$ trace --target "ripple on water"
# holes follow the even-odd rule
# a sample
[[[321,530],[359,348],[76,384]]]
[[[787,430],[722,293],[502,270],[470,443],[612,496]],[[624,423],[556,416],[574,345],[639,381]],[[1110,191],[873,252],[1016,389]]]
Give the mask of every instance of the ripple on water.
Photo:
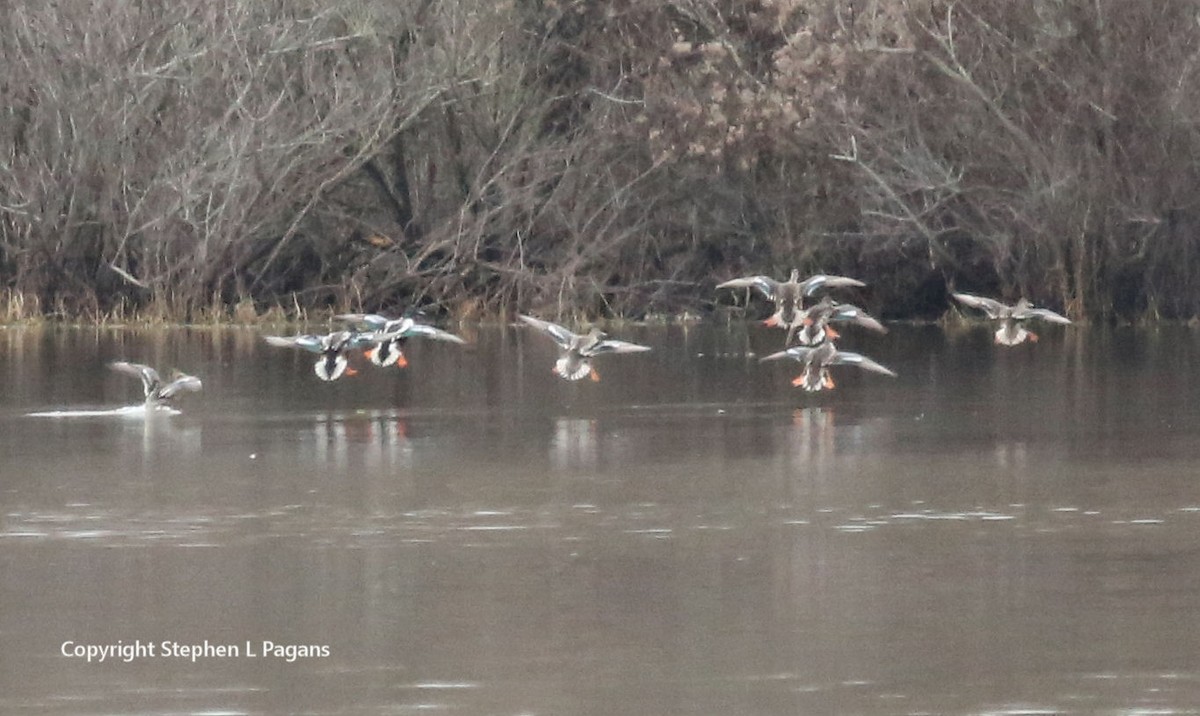
[[[1004,521],[1016,519],[1016,515],[1001,512],[987,511],[939,512],[930,510],[918,512],[896,513],[890,515],[889,520],[943,520],[966,521],[974,520],[985,521]]]
[[[98,510],[92,506],[85,506],[88,511],[62,512],[28,511],[11,512],[4,515],[4,527],[0,531],[0,539],[60,540],[104,543],[111,546],[129,546],[155,544],[166,541],[186,546],[200,542],[211,545],[221,532],[230,531],[239,520],[228,516],[202,515],[181,516],[177,515],[129,514],[113,510]]]
[[[340,509],[296,509],[297,505],[275,506],[248,513],[243,506],[228,513],[206,512],[187,514],[107,508],[82,502],[63,510],[25,510],[6,513],[0,521],[0,542],[62,540],[125,547],[171,544],[198,547],[214,547],[264,539],[287,538],[314,541],[321,546],[396,543],[472,542],[496,546],[551,532],[560,532],[563,539],[594,539],[597,530],[629,538],[669,539],[692,534],[726,532],[764,527],[819,529],[849,534],[941,524],[947,528],[1007,524],[1034,534],[1083,528],[1119,530],[1152,529],[1175,523],[1183,526],[1192,507],[1172,508],[1165,514],[1105,511],[1102,523],[1095,520],[1099,512],[1075,506],[1001,509],[982,507],[955,509],[934,508],[924,501],[918,509],[899,509],[875,502],[861,512],[845,507],[781,504],[771,506],[769,524],[760,522],[761,511],[748,512],[737,507],[696,511],[687,507],[646,502],[615,506],[599,506],[589,502],[531,507],[476,505],[364,514]]]

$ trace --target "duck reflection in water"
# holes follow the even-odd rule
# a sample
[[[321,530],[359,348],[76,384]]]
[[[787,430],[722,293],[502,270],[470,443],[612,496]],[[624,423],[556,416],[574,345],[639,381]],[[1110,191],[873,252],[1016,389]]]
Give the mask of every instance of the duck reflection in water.
[[[550,456],[552,465],[557,469],[570,468],[595,468],[598,463],[599,449],[598,430],[596,421],[592,419],[566,418],[557,418],[554,422],[554,432],[550,445]]]
[[[365,469],[404,466],[411,464],[411,446],[408,436],[408,425],[406,420],[389,412],[347,415],[327,413],[318,414],[312,428],[314,439],[311,444],[317,458],[340,467],[354,465]]]
[[[794,410],[792,414],[792,433],[790,437],[791,455],[799,463],[819,466],[825,464],[834,453],[835,435],[836,426],[834,409],[830,407],[810,407]]]
[[[202,425],[198,423],[180,423],[172,417],[179,411],[169,410],[147,410],[137,420],[120,420],[122,441],[131,447],[134,440],[139,440],[143,459],[158,455],[170,459],[171,465],[187,464],[187,461],[201,456],[203,452],[202,435]]]

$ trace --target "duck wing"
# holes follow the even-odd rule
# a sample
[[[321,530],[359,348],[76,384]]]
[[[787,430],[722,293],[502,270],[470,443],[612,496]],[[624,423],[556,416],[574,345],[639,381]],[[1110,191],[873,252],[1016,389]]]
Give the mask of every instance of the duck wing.
[[[813,346],[802,345],[789,348],[760,358],[760,362],[784,359],[791,359],[800,362],[807,362],[810,356],[817,348]]]
[[[545,321],[529,316],[521,314],[517,317],[525,323],[544,333],[552,338],[559,347],[565,349],[570,348],[579,337],[574,333],[562,326],[551,322]]]
[[[760,292],[763,296],[772,301],[777,301],[779,294],[779,287],[781,283],[765,275],[758,275],[746,277],[737,278],[721,283],[716,286],[717,289],[729,288],[753,288]]]
[[[140,378],[143,384],[144,393],[147,397],[162,383],[161,379],[156,370],[151,367],[146,365],[122,361],[117,361],[109,364],[110,369]]]
[[[580,351],[582,355],[589,356],[593,356],[608,353],[629,353],[649,351],[651,347],[630,342],[612,339],[603,339]]]
[[[856,353],[844,351],[837,351],[829,362],[832,365],[853,365],[869,371],[874,372],[893,377],[897,377],[896,373],[886,367],[867,357]]]
[[[880,333],[886,333],[887,329],[876,319],[868,314],[859,307],[849,304],[837,304],[833,310],[830,317],[830,321],[848,321]]]
[[[349,313],[334,316],[333,319],[353,326],[356,328],[365,328],[371,331],[377,331],[385,329],[393,320],[378,314]]]
[[[264,340],[270,345],[277,347],[283,347],[300,348],[313,353],[321,353],[324,349],[324,340],[322,336],[310,334],[304,334],[293,336],[263,336]]]
[[[203,386],[201,381],[198,377],[181,373],[177,373],[171,382],[161,387],[157,393],[158,397],[162,399],[169,399],[181,392],[197,392],[201,390]]]
[[[1011,307],[996,300],[989,298],[962,293],[951,293],[952,297],[969,307],[978,309],[984,311],[989,318],[995,319],[1004,318],[1007,314],[1011,312]]]
[[[841,276],[818,274],[806,279],[799,283],[800,291],[806,296],[811,296],[817,291],[823,288],[866,287],[865,283],[856,279]]]
[[[344,351],[359,348],[363,346],[372,344],[374,333],[354,331],[337,331],[318,338],[322,345],[321,352],[331,352],[340,353]]]
[[[1053,323],[1064,324],[1072,324],[1071,320],[1051,310],[1042,308],[1029,308],[1017,314],[1014,314],[1014,318],[1021,320],[1032,318],[1038,319]]]
[[[414,323],[402,332],[402,337],[420,337],[450,342],[460,344],[465,344],[465,340],[458,336],[447,331],[425,324]]]

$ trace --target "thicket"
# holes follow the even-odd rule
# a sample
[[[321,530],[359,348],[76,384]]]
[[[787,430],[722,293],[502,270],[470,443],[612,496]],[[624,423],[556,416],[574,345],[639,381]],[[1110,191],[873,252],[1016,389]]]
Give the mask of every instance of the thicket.
[[[1031,0],[1027,2],[900,0],[179,0],[170,4],[145,0],[9,0],[0,7],[0,279],[11,311],[96,316],[135,311],[185,319],[278,305],[299,310],[436,304],[461,317],[510,309],[635,315],[710,308],[715,281],[751,272],[785,276],[791,267],[853,274],[873,284],[865,303],[886,317],[939,313],[948,287],[1033,300],[1090,318],[1200,315],[1200,171],[1200,4],[1194,0]]]

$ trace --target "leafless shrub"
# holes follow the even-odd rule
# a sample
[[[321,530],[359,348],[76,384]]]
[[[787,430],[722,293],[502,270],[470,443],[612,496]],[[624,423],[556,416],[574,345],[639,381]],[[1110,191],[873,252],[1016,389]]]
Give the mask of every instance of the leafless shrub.
[[[352,4],[252,2],[154,4],[111,1],[90,3],[14,2],[0,10],[8,31],[0,41],[0,59],[8,71],[4,87],[6,113],[0,120],[0,144],[8,149],[0,174],[0,195],[5,196],[5,256],[19,288],[44,296],[66,296],[73,302],[126,293],[188,311],[213,293],[235,295],[266,279],[278,262],[295,260],[287,251],[308,214],[330,188],[360,167],[409,120],[435,100],[443,87],[423,72],[402,73],[395,39],[412,17],[371,17]]]
[[[1110,0],[998,3],[981,0],[626,0],[616,3],[342,0],[51,3],[16,0],[0,6],[0,63],[0,280],[26,306],[78,314],[135,311],[212,319],[226,306],[308,309],[435,302],[463,315],[515,306],[555,313],[632,313],[679,309],[707,299],[708,276],[805,268],[857,272],[880,287],[875,299],[918,310],[908,295],[922,286],[936,310],[939,285],[955,283],[1069,306],[1073,314],[1151,313],[1186,317],[1200,313],[1197,178],[1200,48],[1191,0],[1133,5]]]

